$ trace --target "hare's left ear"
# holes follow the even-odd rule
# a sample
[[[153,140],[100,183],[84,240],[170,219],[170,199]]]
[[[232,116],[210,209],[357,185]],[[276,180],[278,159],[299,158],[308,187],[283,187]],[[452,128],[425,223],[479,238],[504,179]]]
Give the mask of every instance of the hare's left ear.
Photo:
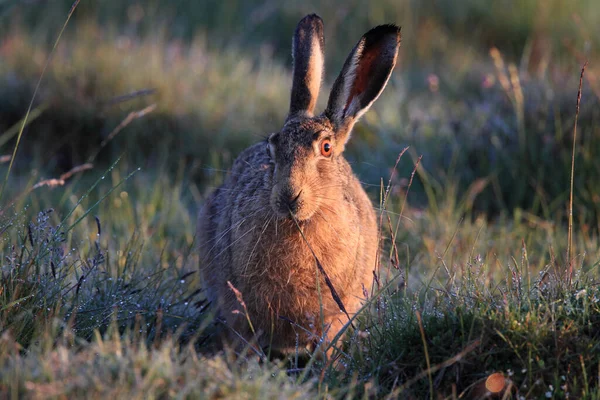
[[[361,38],[346,60],[341,72],[334,84],[329,99],[325,114],[334,124],[338,133],[343,141],[347,140],[353,125],[369,108],[382,92],[388,81],[396,62],[401,37],[400,28],[394,25],[381,25],[370,30]]]
[[[303,18],[298,24],[293,39],[292,49],[293,57],[293,80],[290,107],[288,119],[301,114],[312,116],[316,103],[321,84],[324,66],[324,50],[323,21],[317,14],[311,14]]]

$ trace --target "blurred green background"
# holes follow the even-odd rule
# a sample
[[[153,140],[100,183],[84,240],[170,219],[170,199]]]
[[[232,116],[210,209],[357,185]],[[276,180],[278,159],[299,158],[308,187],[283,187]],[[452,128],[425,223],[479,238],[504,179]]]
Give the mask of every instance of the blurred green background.
[[[493,217],[520,209],[544,219],[563,220],[568,195],[572,132],[580,66],[589,59],[581,109],[576,168],[576,221],[596,231],[600,222],[600,162],[595,155],[600,148],[597,125],[599,86],[594,62],[600,39],[600,8],[592,1],[457,1],[443,0],[407,1],[251,1],[81,1],[61,40],[34,103],[35,117],[25,131],[11,175],[11,188],[24,186],[32,170],[43,176],[58,175],[95,157],[95,168],[102,169],[123,153],[125,166],[142,168],[148,174],[160,171],[173,178],[179,172],[195,187],[190,207],[201,202],[204,194],[220,180],[237,153],[247,145],[280,128],[286,113],[290,86],[290,43],[294,26],[303,15],[316,11],[325,20],[327,76],[320,104],[325,104],[327,91],[351,48],[365,30],[382,22],[402,25],[402,49],[396,71],[385,93],[357,127],[347,154],[355,169],[376,198],[381,177],[386,179],[399,151],[409,145],[412,158],[405,156],[399,167],[406,178],[418,155],[424,155],[408,202],[419,209],[444,201],[451,186],[469,208]],[[16,138],[14,126],[23,116],[47,56],[73,2],[65,0],[0,1],[0,155],[11,154]],[[155,105],[155,109],[127,124],[118,134],[101,145],[128,114]]]

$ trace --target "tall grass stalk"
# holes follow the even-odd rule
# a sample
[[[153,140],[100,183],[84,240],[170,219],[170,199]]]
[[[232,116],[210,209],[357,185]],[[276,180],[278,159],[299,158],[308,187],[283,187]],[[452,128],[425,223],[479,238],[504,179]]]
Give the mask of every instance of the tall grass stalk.
[[[23,118],[21,126],[18,133],[16,142],[5,178],[1,188],[0,189],[0,207],[3,194],[5,190],[8,180],[22,136],[24,129],[27,124],[28,119],[33,107],[33,104],[46,71],[51,61],[59,42],[68,23],[75,10],[80,2],[80,0],[76,0],[73,4],[62,27],[46,60],[39,78],[37,82],[32,96],[24,118]]]
[[[568,275],[568,285],[571,287],[573,271],[573,262],[574,264],[573,253],[572,239],[573,233],[573,203],[574,183],[575,163],[577,128],[577,124],[579,115],[582,90],[583,79],[586,67],[588,63],[586,61],[581,69],[576,106],[576,110],[573,130],[572,153],[571,164],[570,181],[569,204],[568,238],[567,251]]]
[[[434,398],[434,393],[433,382],[432,371],[429,353],[424,329],[421,314],[417,309],[416,316],[422,341],[427,369],[427,375],[429,383],[429,396],[431,400],[435,399]]]

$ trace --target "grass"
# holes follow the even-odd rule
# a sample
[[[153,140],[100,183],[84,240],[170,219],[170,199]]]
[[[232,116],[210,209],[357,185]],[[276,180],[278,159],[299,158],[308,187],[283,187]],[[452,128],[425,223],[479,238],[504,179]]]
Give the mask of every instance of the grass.
[[[320,8],[318,4],[193,3],[171,7],[158,0],[141,6],[109,1],[97,5],[84,1],[75,13],[42,82],[0,205],[0,398],[106,398],[485,398],[492,379],[504,379],[498,398],[600,398],[599,214],[597,105],[594,2],[504,5],[478,2],[376,3],[364,14],[356,3]],[[398,70],[381,99],[356,128],[347,154],[376,204],[382,193],[381,179],[391,182],[382,218],[383,245],[378,294],[371,297],[336,362],[326,363],[313,357],[304,368],[293,362],[265,361],[216,350],[216,329],[197,274],[198,256],[194,248],[196,213],[206,194],[221,181],[238,150],[282,125],[289,93],[288,32],[306,8],[317,8],[328,24],[328,51],[328,86],[353,41],[371,25],[392,19],[403,23],[403,53]],[[0,5],[0,126],[0,156],[12,153],[19,127],[50,48],[52,37],[65,17],[71,2],[56,2],[35,8],[11,2]],[[577,141],[573,135],[579,66],[583,56],[590,59],[581,100]],[[410,145],[392,177],[390,166],[405,146]],[[0,176],[4,176],[9,164],[0,161]],[[572,162],[575,166],[572,192],[569,188]],[[567,210],[573,192],[573,221]]]
[[[127,189],[106,199],[94,213],[100,216],[101,235],[93,215],[83,218],[71,231],[54,239],[62,210],[39,214],[33,221],[26,217],[27,211],[3,220],[2,341],[0,390],[3,394],[71,396],[175,396],[182,392],[194,397],[236,397],[253,390],[267,397],[293,396],[319,398],[353,396],[428,396],[430,384],[436,393],[481,393],[486,377],[499,370],[510,381],[514,391],[527,398],[542,396],[549,391],[560,397],[597,393],[599,297],[597,282],[599,251],[584,234],[575,231],[576,274],[571,286],[566,283],[566,264],[559,260],[566,249],[566,229],[549,226],[533,228],[516,219],[490,224],[483,219],[460,221],[458,209],[443,203],[438,215],[411,208],[403,212],[408,219],[398,239],[400,272],[388,261],[383,262],[394,274],[401,274],[361,317],[358,331],[349,336],[344,358],[345,371],[336,371],[316,362],[302,377],[288,370],[294,366],[270,362],[259,364],[228,353],[214,355],[210,309],[202,299],[196,274],[197,257],[193,251],[193,216],[186,213],[185,192],[162,177],[149,186],[142,170],[125,183]],[[102,182],[94,189],[103,194],[122,179],[117,173]],[[41,187],[29,195],[42,206],[50,189]],[[94,201],[86,198],[69,219],[77,220]],[[390,202],[392,225],[400,208],[400,198],[393,196]],[[447,215],[455,216],[456,220],[444,220]]]
[[[345,372],[330,370],[321,378],[322,365],[315,365],[300,382],[296,375],[284,375],[289,366],[268,363],[260,366],[228,355],[201,356],[212,353],[210,316],[202,300],[195,271],[198,260],[192,250],[194,217],[187,213],[185,181],[174,184],[165,177],[155,177],[152,185],[142,170],[125,183],[126,189],[104,200],[94,213],[101,216],[99,237],[97,220],[90,214],[65,235],[65,241],[51,239],[60,220],[78,200],[72,197],[62,210],[39,214],[32,222],[23,213],[4,220],[2,318],[1,323],[8,350],[1,362],[7,372],[1,386],[6,394],[16,391],[32,397],[48,394],[76,396],[86,391],[96,396],[108,396],[116,385],[122,389],[117,395],[159,396],[173,389],[172,395],[186,389],[187,376],[200,368],[213,368],[231,379],[227,383],[209,375],[192,390],[222,390],[222,396],[240,396],[259,379],[265,397],[277,397],[279,384],[301,397],[337,397],[368,392],[375,396],[400,395],[426,396],[429,390],[428,374],[413,382],[431,364],[434,390],[450,395],[454,384],[458,393],[481,390],[481,384],[491,372],[502,371],[523,396],[532,397],[545,394],[552,385],[557,395],[567,391],[573,396],[597,389],[592,378],[597,368],[599,295],[595,279],[600,255],[594,240],[576,231],[574,237],[578,272],[571,288],[565,283],[566,263],[557,260],[566,250],[567,229],[547,223],[532,227],[517,216],[491,224],[482,218],[461,221],[461,210],[451,203],[442,201],[436,214],[409,207],[403,213],[408,219],[396,240],[403,274],[361,317],[361,330],[349,339]],[[116,167],[94,190],[102,194],[123,180]],[[50,189],[43,186],[30,193],[32,203],[44,209]],[[87,198],[74,210],[65,227],[79,219],[96,200]],[[402,205],[401,194],[390,197],[389,214],[393,225]],[[464,352],[460,360],[438,370],[434,368]],[[137,378],[128,366],[135,362],[140,372]],[[422,316],[423,336],[416,315],[416,309]],[[584,369],[590,378],[586,385],[581,376]],[[424,357],[423,334],[430,358]],[[196,358],[189,355],[194,343]],[[56,361],[65,367],[54,369]]]
[[[192,347],[179,348],[175,339],[165,339],[159,346],[147,346],[144,339],[129,332],[122,334],[118,332],[104,338],[99,337],[91,344],[80,345],[67,337],[62,337],[53,349],[35,349],[27,355],[20,356],[14,342],[7,337],[2,338],[4,353],[12,354],[3,370],[3,383],[0,388],[3,397],[27,395],[32,398],[49,398],[66,397],[87,398],[126,397],[135,398],[178,397],[201,398],[237,398],[256,399],[279,398],[305,398],[310,395],[310,384],[297,385],[288,379],[284,371],[273,366],[258,365],[255,360],[241,367],[232,356],[203,357]]]

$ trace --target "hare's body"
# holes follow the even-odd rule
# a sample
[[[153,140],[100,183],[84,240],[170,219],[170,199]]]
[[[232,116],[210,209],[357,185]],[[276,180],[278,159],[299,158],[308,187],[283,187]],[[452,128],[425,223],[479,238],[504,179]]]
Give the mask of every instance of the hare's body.
[[[289,116],[282,130],[240,153],[226,181],[209,197],[200,214],[198,235],[201,253],[201,270],[208,294],[232,330],[250,340],[251,327],[243,313],[250,319],[261,346],[271,345],[283,350],[306,344],[325,334],[330,341],[349,319],[341,310],[317,265],[318,260],[348,314],[353,315],[371,288],[378,247],[378,231],[373,206],[342,154],[354,122],[372,103],[383,89],[394,66],[399,42],[399,28],[390,25],[375,28],[364,36],[351,53],[332,91],[326,111],[317,117],[312,115],[322,75],[322,21],[314,14],[300,21],[294,39],[294,82]],[[241,293],[246,309],[242,305],[230,285]]]
[[[340,206],[336,208],[323,208],[313,219],[300,223],[305,240],[292,220],[275,218],[271,207],[264,207],[264,200],[268,200],[273,183],[273,167],[266,156],[262,142],[244,151],[238,158],[228,179],[209,199],[200,218],[201,232],[209,233],[200,237],[200,241],[207,244],[204,277],[211,298],[216,300],[222,310],[226,310],[223,316],[236,331],[245,335],[250,333],[246,319],[229,311],[242,308],[229,286],[227,280],[242,294],[255,330],[262,330],[261,345],[271,344],[278,348],[294,348],[298,333],[301,344],[308,341],[308,332],[321,335],[320,302],[317,287],[317,265],[308,243],[321,263],[348,312],[352,314],[358,310],[365,290],[370,290],[377,251],[377,226],[374,212],[370,201],[345,159],[339,166],[347,180],[341,183],[336,198],[329,201]],[[320,286],[324,323],[332,325],[330,336],[335,335],[347,318],[333,299],[321,273]],[[255,196],[253,201],[246,201],[248,192]],[[257,172],[248,176],[248,170]]]

